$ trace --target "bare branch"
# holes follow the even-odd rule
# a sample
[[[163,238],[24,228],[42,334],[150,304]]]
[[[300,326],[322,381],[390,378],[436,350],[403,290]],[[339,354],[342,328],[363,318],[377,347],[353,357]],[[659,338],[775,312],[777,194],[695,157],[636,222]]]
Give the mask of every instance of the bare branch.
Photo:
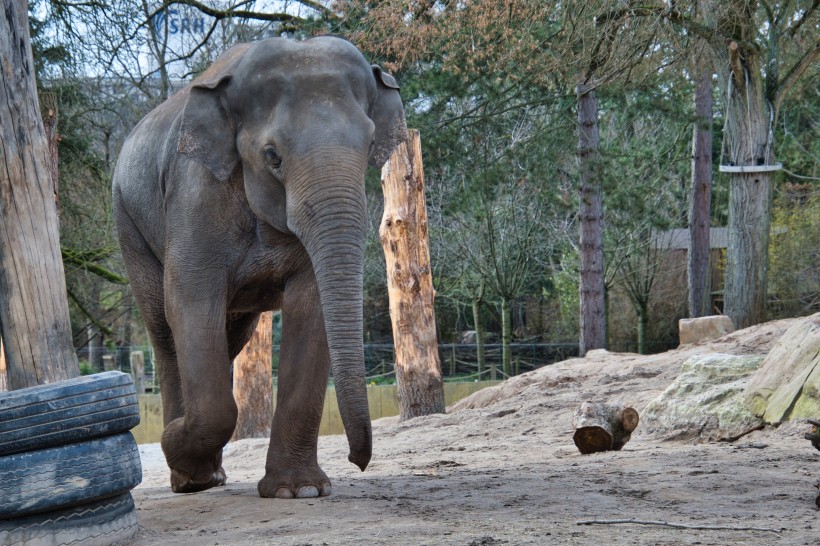
[[[698,525],[684,524],[661,521],[656,521],[632,519],[618,519],[616,520],[587,520],[575,522],[577,525],[610,524],[632,524],[662,526],[677,528],[703,530],[751,531],[760,531],[780,533],[782,529],[758,527],[746,527],[713,525]]]
[[[167,0],[157,12],[161,11],[167,7],[174,5],[186,5],[194,8],[205,14],[220,20],[226,18],[245,18],[264,21],[277,22],[287,22],[302,21],[303,18],[282,12],[274,13],[270,13],[242,10],[237,10],[233,7],[221,10],[213,8],[202,3],[197,0]],[[300,1],[300,3],[317,10],[328,18],[336,17],[326,8],[314,2],[308,0]]]
[[[814,0],[811,7],[805,10],[802,16],[789,27],[783,32],[792,38],[802,26],[812,15],[820,4],[820,0]]]
[[[780,106],[787,95],[793,89],[794,85],[815,62],[820,54],[820,41],[817,41],[812,48],[808,49],[801,57],[787,72],[782,79],[778,82],[774,106],[775,113],[778,111]]]

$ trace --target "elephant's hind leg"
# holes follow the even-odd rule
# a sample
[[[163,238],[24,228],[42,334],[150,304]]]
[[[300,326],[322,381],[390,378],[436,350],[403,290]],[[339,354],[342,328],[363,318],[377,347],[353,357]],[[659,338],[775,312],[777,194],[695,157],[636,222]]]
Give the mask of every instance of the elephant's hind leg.
[[[318,292],[312,271],[308,270],[297,277],[290,279],[286,285],[283,302],[282,336],[276,409],[273,420],[271,437],[265,469],[267,473],[257,486],[261,497],[295,498],[325,496],[331,493],[330,481],[319,466],[317,459],[317,444],[330,363],[323,317],[320,306]]]
[[[158,375],[161,388],[164,425],[185,414],[173,336],[165,315],[163,284],[163,267],[127,213],[120,209],[116,214],[118,236],[132,291],[140,310],[153,347],[155,371]]]

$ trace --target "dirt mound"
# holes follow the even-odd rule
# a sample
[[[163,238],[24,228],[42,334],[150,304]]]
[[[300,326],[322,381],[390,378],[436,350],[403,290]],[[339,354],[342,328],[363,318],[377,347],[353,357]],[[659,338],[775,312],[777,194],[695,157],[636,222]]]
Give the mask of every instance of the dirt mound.
[[[260,499],[255,484],[263,476],[267,440],[247,440],[228,444],[223,462],[229,478],[227,486],[191,495],[174,495],[168,487],[168,471],[155,445],[142,446],[145,482],[134,491],[143,530],[133,544],[507,544],[600,543],[604,544],[683,543],[725,544],[734,541],[773,544],[814,544],[817,536],[814,480],[820,475],[820,453],[801,437],[808,427],[794,423],[753,433],[734,443],[660,442],[640,435],[640,426],[623,451],[580,456],[572,441],[572,412],[582,401],[623,402],[641,410],[673,381],[689,356],[714,352],[729,354],[765,354],[792,322],[787,320],[756,326],[707,343],[686,346],[660,355],[645,356],[594,351],[584,358],[569,360],[525,374],[456,403],[444,414],[398,423],[394,417],[374,422],[374,457],[365,474],[346,461],[347,448],[345,436],[326,436],[319,439],[319,461],[333,482],[333,496],[321,499],[291,500]],[[700,528],[675,528],[661,525],[578,524],[590,520],[627,520],[660,521]]]

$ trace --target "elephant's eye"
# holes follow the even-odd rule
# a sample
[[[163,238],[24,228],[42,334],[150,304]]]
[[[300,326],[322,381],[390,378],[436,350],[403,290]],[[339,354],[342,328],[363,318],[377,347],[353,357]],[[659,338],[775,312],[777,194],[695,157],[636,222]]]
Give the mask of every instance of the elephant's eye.
[[[267,160],[274,168],[278,168],[281,166],[282,160],[273,146],[265,146],[264,153]]]

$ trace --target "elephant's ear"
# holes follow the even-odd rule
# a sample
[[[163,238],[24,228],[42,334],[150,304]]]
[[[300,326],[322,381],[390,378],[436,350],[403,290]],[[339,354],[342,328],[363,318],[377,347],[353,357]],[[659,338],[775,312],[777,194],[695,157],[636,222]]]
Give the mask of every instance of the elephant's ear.
[[[407,139],[407,129],[404,110],[399,93],[399,87],[395,79],[390,74],[383,72],[378,65],[372,65],[373,73],[377,83],[378,95],[372,107],[370,116],[375,125],[375,144],[369,158],[370,166],[380,167],[385,163],[396,146]]]
[[[197,83],[192,86],[184,110],[178,145],[178,152],[186,155],[209,169],[214,176],[221,181],[226,181],[238,162],[238,154],[235,143],[234,129],[224,99],[224,91],[231,79],[231,75],[222,76]]]

